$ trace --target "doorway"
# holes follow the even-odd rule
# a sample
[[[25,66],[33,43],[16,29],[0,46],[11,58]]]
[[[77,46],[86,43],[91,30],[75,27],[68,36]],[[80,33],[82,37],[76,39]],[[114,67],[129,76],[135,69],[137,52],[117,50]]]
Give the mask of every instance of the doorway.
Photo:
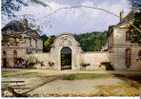
[[[68,47],[63,47],[61,50],[61,70],[71,69],[72,61],[72,50]]]

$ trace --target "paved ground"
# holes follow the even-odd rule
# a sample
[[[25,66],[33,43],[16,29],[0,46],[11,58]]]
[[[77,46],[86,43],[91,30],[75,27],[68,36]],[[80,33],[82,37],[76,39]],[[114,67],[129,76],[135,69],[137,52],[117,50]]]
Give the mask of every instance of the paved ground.
[[[5,69],[7,70],[2,70],[2,81],[9,80],[9,81],[14,80],[24,80],[27,86],[31,88],[27,90],[22,90],[22,94],[23,92],[31,96],[104,96],[102,95],[107,96],[115,95],[128,96],[126,95],[132,96],[141,95],[141,79],[138,77],[141,77],[141,72],[137,72],[129,71],[128,72],[122,71],[77,71],[60,71],[42,70],[38,70],[30,69],[32,70],[23,69],[25,70],[19,69]],[[134,78],[138,78],[136,79],[132,79],[127,77],[131,76]]]

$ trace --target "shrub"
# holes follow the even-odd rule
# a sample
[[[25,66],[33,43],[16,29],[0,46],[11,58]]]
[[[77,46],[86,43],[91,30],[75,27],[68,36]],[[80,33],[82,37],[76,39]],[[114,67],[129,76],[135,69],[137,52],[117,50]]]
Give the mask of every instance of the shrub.
[[[103,65],[106,67],[106,70],[114,70],[114,69],[110,62],[102,62],[100,65],[100,66]]]
[[[48,62],[48,64],[51,68],[54,64],[54,62]]]
[[[33,68],[34,66],[34,65],[38,63],[38,59],[34,56],[30,56],[26,57],[27,64],[27,68]]]
[[[65,77],[64,75],[63,80],[75,80],[75,75],[68,75],[66,76]]]
[[[90,65],[89,63],[82,63],[81,65],[82,67],[86,67]]]

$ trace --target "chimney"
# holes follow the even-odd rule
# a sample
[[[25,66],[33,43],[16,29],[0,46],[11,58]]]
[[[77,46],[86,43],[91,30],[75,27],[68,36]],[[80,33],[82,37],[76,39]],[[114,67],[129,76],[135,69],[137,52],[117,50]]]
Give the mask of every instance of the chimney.
[[[28,27],[28,21],[25,17],[23,20],[22,18],[22,23],[25,31]]]
[[[122,21],[124,12],[123,10],[121,11],[120,12],[120,23]]]

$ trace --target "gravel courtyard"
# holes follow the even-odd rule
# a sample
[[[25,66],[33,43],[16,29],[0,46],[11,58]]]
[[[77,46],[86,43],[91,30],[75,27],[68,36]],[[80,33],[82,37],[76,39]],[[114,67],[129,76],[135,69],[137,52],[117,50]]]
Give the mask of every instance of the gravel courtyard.
[[[25,84],[25,85],[29,87],[29,89],[20,91],[20,89],[18,90],[14,90],[18,93],[25,94],[29,96],[40,96],[38,97],[45,96],[140,96],[141,94],[141,78],[140,80],[141,75],[140,72],[135,72],[137,73],[131,72],[121,72],[93,71],[56,71],[34,70],[3,70],[2,73],[2,81],[5,81],[10,80],[8,81],[15,80],[24,80]],[[2,86],[4,86],[5,88],[5,86],[2,82]]]

